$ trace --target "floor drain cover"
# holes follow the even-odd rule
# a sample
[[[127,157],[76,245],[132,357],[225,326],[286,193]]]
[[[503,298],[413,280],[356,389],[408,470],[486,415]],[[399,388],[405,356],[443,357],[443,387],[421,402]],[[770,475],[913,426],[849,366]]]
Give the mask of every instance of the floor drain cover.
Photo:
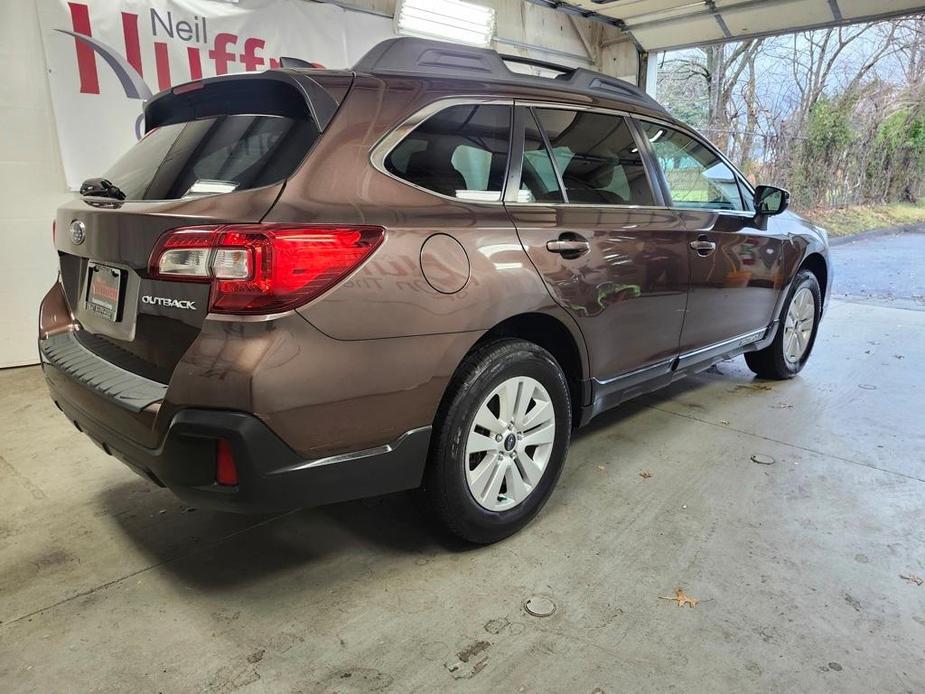
[[[755,454],[751,456],[751,461],[758,464],[767,465],[771,465],[775,463],[775,459],[771,456],[760,454]]]
[[[525,611],[529,614],[536,617],[547,617],[553,614],[556,609],[555,603],[550,599],[544,596],[534,596],[525,601],[524,606]]]

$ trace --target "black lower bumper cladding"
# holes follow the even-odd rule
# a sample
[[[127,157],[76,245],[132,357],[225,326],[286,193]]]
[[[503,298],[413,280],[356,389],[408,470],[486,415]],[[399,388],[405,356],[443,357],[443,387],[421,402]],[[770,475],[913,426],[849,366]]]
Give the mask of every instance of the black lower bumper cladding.
[[[366,450],[313,460],[304,460],[256,416],[241,412],[205,409],[184,409],[176,413],[157,448],[142,446],[92,418],[77,404],[66,398],[54,385],[62,373],[48,379],[49,372],[59,367],[46,362],[44,368],[52,398],[66,416],[106,452],[120,460],[143,477],[169,489],[192,506],[244,513],[268,513],[326,504],[416,488],[421,482],[432,429],[428,426],[410,431],[389,444]],[[238,475],[238,486],[223,486],[216,483],[216,445],[222,438],[230,445]],[[102,397],[87,386],[87,397]]]

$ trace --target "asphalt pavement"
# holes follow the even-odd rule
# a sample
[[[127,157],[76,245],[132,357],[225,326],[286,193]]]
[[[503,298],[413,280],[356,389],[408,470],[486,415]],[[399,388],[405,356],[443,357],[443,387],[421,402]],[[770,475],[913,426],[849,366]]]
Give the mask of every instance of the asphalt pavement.
[[[834,281],[833,292],[836,297],[855,301],[859,300],[893,307],[925,310],[925,224],[906,231],[887,234],[863,235],[854,240],[840,242],[831,249],[834,271]]]

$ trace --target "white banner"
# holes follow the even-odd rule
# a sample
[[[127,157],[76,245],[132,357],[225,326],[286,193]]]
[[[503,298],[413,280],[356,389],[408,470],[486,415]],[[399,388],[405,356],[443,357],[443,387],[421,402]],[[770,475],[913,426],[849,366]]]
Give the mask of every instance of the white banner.
[[[39,13],[56,123],[67,184],[75,191],[86,178],[99,176],[143,134],[142,101],[165,88],[190,80],[243,71],[260,71],[277,66],[280,56],[300,58],[327,68],[347,68],[371,46],[393,34],[390,19],[355,15],[335,6],[295,0],[243,0],[239,3],[212,0],[39,0]]]

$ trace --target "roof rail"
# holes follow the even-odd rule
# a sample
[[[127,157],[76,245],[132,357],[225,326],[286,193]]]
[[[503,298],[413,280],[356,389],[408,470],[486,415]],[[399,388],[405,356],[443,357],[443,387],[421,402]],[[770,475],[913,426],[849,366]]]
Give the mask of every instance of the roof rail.
[[[499,54],[499,56],[505,64],[510,63],[522,64],[534,67],[540,68],[565,74],[574,72],[575,68],[569,67],[546,61],[510,54]]]
[[[380,42],[356,63],[353,69],[357,72],[396,75],[419,75],[431,73],[443,76],[495,81],[533,86],[539,86],[591,94],[636,103],[664,113],[664,108],[644,91],[626,81],[584,68],[574,68],[518,56],[502,55],[491,49],[460,45],[414,37],[397,37]],[[513,71],[506,65],[506,61],[529,65],[561,73],[553,79]]]

